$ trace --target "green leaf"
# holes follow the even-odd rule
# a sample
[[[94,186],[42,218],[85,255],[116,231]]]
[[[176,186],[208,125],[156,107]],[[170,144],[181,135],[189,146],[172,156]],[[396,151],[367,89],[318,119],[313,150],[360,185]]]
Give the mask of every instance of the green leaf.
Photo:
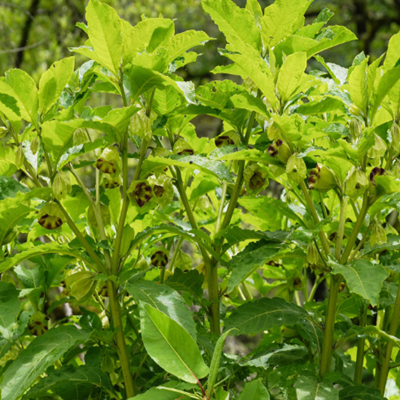
[[[246,47],[242,45],[247,44],[257,51],[261,51],[261,37],[260,32],[250,12],[246,9],[239,8],[232,0],[221,0],[217,1],[209,0],[203,0],[202,5],[205,11],[209,13],[214,22],[218,25],[219,29],[224,33],[228,43],[230,43],[234,49],[240,52],[245,51]]]
[[[231,331],[231,329],[222,334],[218,340],[216,344],[211,362],[209,376],[207,384],[207,394],[208,398],[212,398],[214,388],[218,375],[221,360],[224,346],[226,338]]]
[[[382,397],[379,390],[368,386],[360,385],[355,385],[350,385],[346,387],[340,391],[340,400],[351,400],[355,399],[370,400],[384,400],[387,398]]]
[[[176,322],[190,334],[195,341],[197,339],[196,327],[191,314],[184,301],[181,295],[171,288],[169,286],[152,281],[147,281],[141,280],[127,286],[127,290],[133,297],[137,303],[148,304],[165,314]]]
[[[246,383],[245,387],[240,396],[239,395],[239,400],[255,399],[260,400],[269,400],[270,396],[268,391],[259,379],[256,379],[252,381],[247,383]]]
[[[23,400],[32,399],[49,396],[49,391],[58,395],[66,400],[84,400],[89,396],[94,386],[98,387],[107,392],[114,393],[110,379],[101,369],[85,365],[78,367],[71,365],[64,365],[61,369],[55,370],[49,373],[46,377],[42,379],[23,396]]]
[[[189,383],[197,383],[197,379],[201,379],[208,375],[209,370],[203,360],[198,347],[196,343],[187,331],[182,328],[179,324],[161,312],[146,304],[141,304],[140,311],[142,336],[145,347],[151,358],[166,371]]]
[[[4,261],[0,263],[0,273],[4,272],[25,260],[41,255],[53,253],[66,255],[83,260],[84,261],[89,264],[93,264],[91,260],[85,257],[84,253],[81,251],[69,248],[66,244],[61,245],[56,242],[52,242],[43,244],[27,249],[22,252],[9,257]]]
[[[29,189],[25,186],[21,184],[13,178],[0,175],[0,201],[10,197],[15,197],[20,191],[20,193],[24,193],[29,192]]]
[[[26,120],[30,122],[35,126],[37,122],[37,115],[39,104],[38,91],[35,82],[30,75],[23,71],[19,69],[13,69],[6,72],[5,77],[5,82],[10,85],[18,99],[21,106],[20,108],[22,117]]]
[[[123,45],[122,47],[121,21],[116,11],[111,7],[96,0],[91,0],[86,9],[86,18],[88,25],[89,38],[95,52],[102,65],[115,75],[115,77],[119,78],[118,72],[122,61]]]
[[[242,69],[243,75],[251,78],[254,83],[266,97],[274,109],[276,107],[275,86],[273,76],[271,70],[265,62],[258,54],[249,49],[246,55],[225,51],[221,51],[221,54],[233,61]]]
[[[292,96],[296,94],[301,82],[305,70],[307,65],[307,55],[303,52],[293,54],[289,55],[285,60],[278,75],[277,88],[283,102],[286,103]]]
[[[256,0],[247,0],[246,7],[247,10],[249,10],[253,17],[257,25],[258,26],[259,26],[259,22],[262,16],[263,16],[263,12],[260,3]]]
[[[19,292],[12,283],[5,282],[0,282],[0,332],[5,339],[11,340],[12,336],[13,326],[17,319],[19,313],[20,307],[19,296]]]
[[[246,303],[238,307],[228,318],[225,323],[225,331],[234,328],[238,329],[231,334],[233,335],[252,334],[262,332],[276,326],[290,326],[294,325],[300,320],[308,317],[307,312],[302,308],[292,303],[286,302],[283,298],[276,297],[274,298],[263,298]]]
[[[339,394],[338,390],[334,388],[331,382],[327,380],[320,382],[314,377],[308,376],[301,376],[296,383],[296,394],[298,400],[339,400]]]
[[[235,255],[230,261],[228,265],[233,271],[229,279],[228,286],[228,294],[230,292],[256,270],[264,265],[268,261],[274,258],[275,254],[279,252],[281,246],[274,242],[270,243],[263,240],[261,242],[251,243],[241,252]]]
[[[14,91],[7,83],[0,79],[0,112],[4,114],[6,118],[10,121],[16,133],[19,133],[21,126],[21,108],[22,108]]]
[[[400,48],[400,32],[398,32],[398,33],[392,36],[389,41],[388,45],[388,49],[386,53],[384,64],[384,68],[385,70],[389,70],[395,67],[397,63],[400,58],[399,56]]]
[[[0,385],[2,400],[15,400],[20,398],[24,393],[36,380],[40,376],[56,361],[60,359],[65,352],[79,344],[89,340],[90,332],[79,330],[73,326],[61,326],[61,327],[49,330],[44,335],[36,337],[29,345],[29,346],[20,353],[3,375],[3,380]]]
[[[181,156],[177,155],[169,158],[155,157],[150,157],[145,160],[143,164],[141,176],[145,177],[156,169],[160,169],[166,166],[175,166],[192,169],[197,169],[213,175],[221,180],[225,180],[229,182],[234,182],[231,174],[227,167],[222,162],[210,160],[206,157],[196,156],[198,155],[190,156]]]
[[[72,76],[74,69],[75,57],[69,57],[54,63],[47,71],[43,73],[39,82],[39,112],[41,115],[45,115],[57,101]]]
[[[276,0],[273,4],[267,7],[264,12],[264,16],[261,19],[261,23],[263,43],[265,47],[273,47],[281,41],[292,34],[295,30],[299,28],[305,13],[312,1],[304,0]]]
[[[129,77],[131,89],[131,96],[133,100],[133,104],[137,100],[140,95],[149,90],[154,88],[163,89],[167,87],[172,87],[176,92],[182,96],[185,96],[186,87],[187,85],[182,82],[175,81],[169,77],[162,74],[156,71],[140,66],[133,66],[131,67],[127,67],[125,71],[126,75]]]
[[[0,201],[0,246],[4,240],[7,236],[17,224],[21,220],[27,216],[31,212],[31,208],[24,205],[17,201],[12,198],[8,198]]]
[[[15,163],[15,152],[12,148],[8,147],[4,147],[2,143],[0,141],[0,175],[10,177],[16,172],[17,168],[14,163]],[[0,112],[1,110],[1,105],[0,107]]]
[[[367,105],[369,100],[368,96],[367,65],[368,60],[366,58],[362,63],[356,66],[351,73],[350,77],[348,78],[349,84],[349,90],[353,103],[361,110],[365,113],[367,109]]]
[[[219,159],[224,161],[237,160],[241,160],[252,161],[275,165],[279,166],[284,167],[284,164],[276,158],[270,156],[269,153],[260,151],[255,149],[242,150],[238,151],[234,151],[235,146],[233,146],[233,151],[227,154],[222,155]]]
[[[234,107],[241,109],[245,109],[249,111],[253,111],[262,115],[267,118],[270,118],[270,114],[262,100],[253,96],[249,93],[244,93],[242,94],[235,95],[230,99]]]
[[[188,393],[186,397],[180,392],[182,391],[177,392],[172,388],[168,388],[164,386],[154,387],[142,394],[137,395],[134,397],[127,400],[178,400],[176,399],[183,400],[187,400],[190,398],[198,398]]]
[[[296,112],[303,115],[316,115],[325,113],[337,110],[343,108],[343,102],[338,99],[330,97],[326,97],[318,102],[318,100],[312,101],[300,106],[296,110]]]
[[[344,277],[351,293],[355,293],[370,301],[371,305],[374,306],[378,305],[379,295],[384,281],[388,276],[388,274],[384,268],[379,264],[374,264],[366,260],[358,260],[347,265],[342,265],[332,262],[333,266],[332,274],[342,274]]]
[[[169,286],[177,291],[186,291],[198,298],[202,298],[203,291],[202,286],[204,282],[204,275],[200,274],[197,270],[191,270],[185,273],[181,269],[177,268],[174,271],[173,275],[170,276],[164,284]]]

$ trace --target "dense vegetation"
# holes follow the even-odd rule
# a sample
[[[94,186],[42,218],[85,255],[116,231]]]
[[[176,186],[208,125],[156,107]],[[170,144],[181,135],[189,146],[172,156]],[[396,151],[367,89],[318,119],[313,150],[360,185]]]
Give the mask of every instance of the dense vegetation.
[[[86,22],[77,25],[89,38],[80,46],[69,50],[90,60],[77,67],[73,55],[56,62],[40,76],[39,84],[22,69],[9,69],[0,80],[0,387],[2,400],[33,399],[108,399],[169,400],[186,399],[367,400],[398,399],[400,383],[400,285],[398,214],[400,195],[400,33],[392,36],[386,53],[372,62],[364,53],[357,54],[349,69],[327,61],[318,53],[357,39],[346,27],[328,25],[333,13],[324,8],[311,24],[304,24],[309,0],[278,0],[263,10],[256,0],[248,0],[244,9],[229,0],[203,0],[202,6],[225,36],[227,45],[217,51],[230,62],[213,69],[212,74],[233,75],[232,79],[216,80],[197,87],[177,73],[198,60],[194,49],[212,40],[204,31],[188,30],[176,34],[173,19],[145,18],[135,26],[121,19],[113,8],[96,0],[90,0],[86,10]],[[203,114],[222,121],[223,132],[213,138],[198,136],[192,120]],[[99,106],[98,98],[105,95],[113,101]]]

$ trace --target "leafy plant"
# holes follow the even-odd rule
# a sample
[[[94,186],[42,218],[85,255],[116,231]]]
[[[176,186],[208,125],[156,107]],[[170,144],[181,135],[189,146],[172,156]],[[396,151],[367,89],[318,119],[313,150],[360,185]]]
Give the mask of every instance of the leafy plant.
[[[298,399],[380,399],[398,396],[387,382],[398,381],[399,320],[400,316],[398,208],[400,183],[400,100],[399,34],[391,38],[386,56],[371,63],[362,52],[348,69],[325,61],[318,53],[356,38],[347,28],[327,25],[332,14],[324,9],[312,24],[304,26],[304,16],[310,0],[278,1],[263,10],[255,0],[249,0],[242,10],[230,0],[203,0],[203,7],[226,37],[227,46],[218,52],[233,62],[212,72],[236,75],[244,81],[241,86],[230,80],[213,81],[197,88],[177,75],[180,68],[195,61],[199,54],[190,50],[211,40],[205,32],[191,31],[175,34],[173,20],[147,17],[133,27],[103,2],[91,0],[85,12],[88,25],[78,24],[89,36],[84,46],[70,49],[91,59],[76,69],[73,56],[54,63],[37,84],[22,70],[9,70],[0,81],[1,146],[0,151],[0,335],[1,394],[3,400],[47,398],[60,399]],[[224,131],[216,138],[197,138],[193,119],[200,114],[222,119]],[[253,347],[244,354],[224,352],[225,341],[240,343],[251,335]],[[120,99],[120,108],[99,104],[99,96]],[[307,71],[311,59],[323,68]]]

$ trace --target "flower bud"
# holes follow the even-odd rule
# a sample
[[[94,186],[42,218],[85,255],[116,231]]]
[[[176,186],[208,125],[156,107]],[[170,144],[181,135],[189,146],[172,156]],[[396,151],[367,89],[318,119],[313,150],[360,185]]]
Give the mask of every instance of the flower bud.
[[[122,180],[120,175],[116,174],[114,175],[103,175],[102,181],[102,185],[107,189],[113,189],[121,186],[122,184]]]
[[[354,199],[355,199],[363,195],[369,185],[369,182],[365,172],[358,169],[353,168],[347,178],[345,182],[345,194]]]
[[[111,220],[109,208],[105,205],[104,204],[100,204],[100,210],[102,218],[103,224],[105,226],[107,226],[111,224]],[[98,229],[97,221],[95,213],[93,207],[90,206],[88,209],[88,222],[90,226],[96,229]]]
[[[152,190],[151,186],[146,182],[148,181],[133,181],[129,190],[139,206],[139,207],[143,207],[146,203],[148,203],[153,196]]]
[[[96,162],[96,168],[102,172],[108,174],[114,174],[121,171],[121,159],[118,151],[115,146],[111,146],[104,149],[102,153]]]
[[[362,127],[360,122],[357,118],[353,117],[351,120],[349,125],[351,137],[354,139],[356,139],[361,135],[361,131]]]
[[[192,257],[185,253],[180,250],[179,249],[177,256],[175,260],[175,265],[174,263],[175,268],[178,268],[182,270],[183,271],[188,271],[192,269]]]
[[[135,265],[135,269],[138,269],[142,271],[148,270],[149,266],[147,262],[143,256],[140,256],[139,260],[137,261]]]
[[[269,182],[267,171],[262,168],[256,163],[249,163],[246,167],[244,171],[244,179],[247,191],[249,195],[253,195],[257,194],[268,186]]]
[[[70,178],[69,174],[61,172],[58,172],[54,180],[52,187],[53,195],[56,199],[60,200],[64,199],[71,190]]]
[[[154,196],[157,203],[163,208],[170,204],[174,197],[174,191],[172,182],[171,178],[165,175],[161,175],[157,177],[157,178],[153,176],[148,179],[149,183],[153,190]]]
[[[19,170],[20,169],[21,169],[24,164],[25,158],[25,157],[22,146],[20,145],[17,149],[15,157],[15,164]]]
[[[385,175],[386,173],[385,169],[378,167],[374,167],[376,168],[373,168],[370,174],[370,181],[374,184],[372,185],[376,185],[375,181],[375,177],[378,176]]]
[[[303,159],[302,158],[298,158],[296,154],[294,154],[287,160],[286,172],[289,178],[290,179],[297,185],[306,178],[307,174],[307,168]]]
[[[85,131],[81,129],[76,129],[73,135],[73,145],[76,146],[83,144],[85,144],[87,141],[88,143],[88,137]]]
[[[39,213],[38,218],[38,223],[46,229],[53,230],[59,228],[63,223],[65,219],[64,215],[60,208],[57,204],[53,202],[48,202],[50,203],[46,203]]]
[[[66,277],[66,284],[68,289],[72,296],[76,298],[78,301],[83,302],[87,301],[92,295],[98,282],[94,279],[95,275],[93,272],[83,270],[71,274]]]
[[[151,257],[151,264],[156,267],[164,268],[168,263],[168,256],[165,250],[159,250],[155,252],[154,252]]]
[[[375,160],[371,162],[374,163],[379,164],[380,162],[380,158],[384,156],[385,153],[387,148],[386,144],[382,138],[376,134],[374,134],[375,137],[375,141],[373,146],[369,149],[367,153],[369,158]]]
[[[325,166],[317,164],[316,168],[311,170],[308,180],[308,189],[314,189],[321,192],[326,192],[338,185],[335,175],[332,170]]]
[[[29,323],[29,330],[32,335],[36,336],[40,336],[44,334],[48,329],[48,322],[49,318],[46,315],[39,311],[35,312],[30,318]]]
[[[277,140],[282,139],[282,135],[280,130],[274,122],[273,122],[269,124],[267,131],[268,138],[273,141]]]
[[[5,127],[1,126],[0,129],[0,138],[2,138],[8,133],[8,129]]]
[[[375,246],[376,245],[381,245],[387,242],[387,238],[386,233],[384,229],[381,224],[377,221],[375,221],[372,226],[371,231],[370,242],[371,248]]]
[[[289,158],[292,154],[288,145],[283,140],[279,139],[278,139],[270,145],[267,151],[272,157],[277,157],[281,162],[286,163]]]
[[[219,148],[225,146],[232,145],[236,145],[239,143],[240,139],[239,135],[233,130],[226,132],[223,133],[215,139],[215,145]]]
[[[352,115],[357,116],[363,116],[363,112],[359,107],[354,104],[351,105],[349,110]]]
[[[396,161],[392,167],[390,171],[390,174],[396,179],[400,179],[400,162],[398,161]]]
[[[175,154],[187,156],[189,155],[193,155],[194,153],[194,151],[192,147],[186,140],[182,139],[178,139],[175,143],[174,146],[173,151]]]
[[[394,121],[391,128],[392,145],[396,151],[398,151],[400,147],[400,129],[397,123]]]
[[[313,242],[310,242],[310,243],[307,248],[307,262],[312,265],[316,265],[318,263],[319,259],[319,255],[318,251]]]
[[[38,136],[35,136],[31,142],[30,144],[30,148],[31,152],[35,155],[37,152],[39,148],[40,144],[40,140]]]
[[[146,140],[150,140],[152,137],[152,125],[151,120],[146,114],[145,110],[141,109],[135,114],[133,116],[130,121],[129,130],[129,134],[138,136]]]

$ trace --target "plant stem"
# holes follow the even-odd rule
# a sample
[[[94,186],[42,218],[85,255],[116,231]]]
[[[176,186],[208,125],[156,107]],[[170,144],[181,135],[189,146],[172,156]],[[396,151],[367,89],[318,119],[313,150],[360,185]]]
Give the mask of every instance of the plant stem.
[[[384,394],[387,380],[389,371],[389,366],[391,359],[392,352],[393,346],[393,342],[389,340],[386,346],[385,353],[384,357],[382,361],[380,377],[379,382],[379,388],[383,397]],[[393,313],[389,330],[389,336],[395,336],[397,331],[400,315],[400,286],[399,284],[396,300],[394,307]]]
[[[134,397],[136,394],[133,378],[129,367],[130,363],[128,357],[124,336],[119,304],[116,298],[117,286],[116,288],[115,283],[108,279],[107,283],[109,294],[110,305],[112,317],[113,324],[115,331],[115,339],[116,343],[122,371],[124,378],[125,387],[126,393],[127,398]]]
[[[362,372],[363,370],[364,356],[365,338],[361,338],[358,340],[357,349],[357,355],[355,369],[354,379],[355,383],[359,383],[359,385],[362,381]],[[359,326],[363,327],[366,325],[367,319],[367,311],[365,306],[363,305],[361,310]]]
[[[335,253],[336,259],[340,262],[341,257],[342,245],[345,227],[346,215],[348,197],[342,195],[341,204],[340,217],[336,245]]]
[[[327,372],[329,372],[331,363],[333,346],[333,336],[335,320],[336,312],[336,306],[340,281],[340,276],[331,275],[330,280],[330,291],[328,301],[328,307],[327,311],[323,337],[323,344],[321,357],[320,362],[320,375],[321,379]]]
[[[308,190],[303,180],[300,184],[301,190],[302,190],[306,200],[309,210],[311,213],[315,223],[317,224],[320,222],[319,217],[316,211],[312,200]],[[321,230],[319,233],[320,239],[323,247],[326,254],[326,256],[330,255],[330,249],[328,241],[325,233]]]

